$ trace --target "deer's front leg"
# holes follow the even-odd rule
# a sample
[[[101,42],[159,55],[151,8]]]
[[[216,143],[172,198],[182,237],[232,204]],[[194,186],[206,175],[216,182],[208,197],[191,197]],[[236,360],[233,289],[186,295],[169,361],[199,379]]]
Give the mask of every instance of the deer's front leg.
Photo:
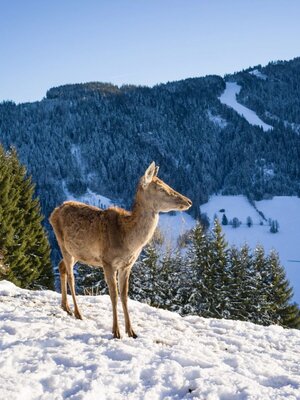
[[[123,310],[125,321],[125,325],[126,333],[127,333],[129,337],[137,338],[137,336],[133,330],[131,324],[127,303],[128,296],[129,278],[131,270],[131,266],[124,269],[119,270],[118,276],[119,282],[119,286],[120,294]]]
[[[112,329],[113,337],[116,338],[120,339],[121,338],[120,333],[118,322],[117,308],[118,294],[116,275],[116,272],[110,269],[105,268],[105,277],[109,288],[109,292],[112,304],[113,318],[113,325]]]

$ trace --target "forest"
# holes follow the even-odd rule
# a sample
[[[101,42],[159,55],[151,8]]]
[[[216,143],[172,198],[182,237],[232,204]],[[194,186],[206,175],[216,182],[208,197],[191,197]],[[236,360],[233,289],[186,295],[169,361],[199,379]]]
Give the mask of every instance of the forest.
[[[137,182],[147,165],[153,160],[159,165],[162,179],[193,200],[194,206],[191,211],[196,218],[199,214],[199,207],[212,193],[235,194],[246,194],[248,198],[257,200],[275,195],[300,195],[300,189],[300,138],[298,132],[300,62],[298,58],[288,62],[271,63],[265,67],[255,67],[266,78],[262,79],[246,70],[223,78],[219,76],[210,76],[195,78],[150,87],[123,86],[119,87],[106,83],[93,83],[67,85],[50,89],[43,100],[38,102],[18,104],[9,101],[0,103],[0,141],[6,150],[12,145],[16,148],[20,158],[36,184],[36,193],[40,199],[43,214],[47,218],[54,207],[66,199],[65,188],[76,196],[85,192],[88,188],[112,199],[118,204],[130,207]],[[238,100],[256,111],[263,119],[275,128],[267,132],[256,126],[251,125],[231,108],[221,104],[218,98],[225,88],[225,80],[236,80],[242,87]]]

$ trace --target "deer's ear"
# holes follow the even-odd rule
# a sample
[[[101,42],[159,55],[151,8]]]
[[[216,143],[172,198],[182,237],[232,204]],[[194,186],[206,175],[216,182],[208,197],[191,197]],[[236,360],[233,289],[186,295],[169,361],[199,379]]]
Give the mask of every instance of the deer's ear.
[[[155,175],[156,169],[154,160],[150,165],[145,172],[144,176],[142,178],[142,184],[143,188],[145,188],[149,185],[152,180],[152,179]]]
[[[159,171],[159,166],[156,166],[155,168],[155,172],[154,176],[157,176]]]

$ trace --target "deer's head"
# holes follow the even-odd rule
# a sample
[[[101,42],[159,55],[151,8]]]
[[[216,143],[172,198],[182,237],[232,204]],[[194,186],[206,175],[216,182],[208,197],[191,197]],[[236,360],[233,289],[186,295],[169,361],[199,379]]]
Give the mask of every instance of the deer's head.
[[[145,172],[140,181],[138,192],[138,196],[141,201],[156,212],[161,212],[176,211],[178,210],[183,211],[188,209],[192,206],[192,201],[174,190],[169,186],[157,177],[159,167],[152,162]]]

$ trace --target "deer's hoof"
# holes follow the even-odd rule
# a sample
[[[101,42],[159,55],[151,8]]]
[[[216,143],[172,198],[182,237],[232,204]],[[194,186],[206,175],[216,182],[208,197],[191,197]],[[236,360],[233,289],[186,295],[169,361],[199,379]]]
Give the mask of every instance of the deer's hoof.
[[[73,314],[69,306],[67,305],[62,304],[61,307],[65,312],[68,312],[66,313],[72,316]]]
[[[113,338],[117,339],[121,339],[121,336],[119,330],[114,331],[112,332],[113,334]]]
[[[84,320],[83,319],[83,318],[81,314],[78,310],[75,310],[74,313],[76,319]]]
[[[135,339],[138,337],[135,332],[131,329],[127,331],[128,336],[131,337]]]

